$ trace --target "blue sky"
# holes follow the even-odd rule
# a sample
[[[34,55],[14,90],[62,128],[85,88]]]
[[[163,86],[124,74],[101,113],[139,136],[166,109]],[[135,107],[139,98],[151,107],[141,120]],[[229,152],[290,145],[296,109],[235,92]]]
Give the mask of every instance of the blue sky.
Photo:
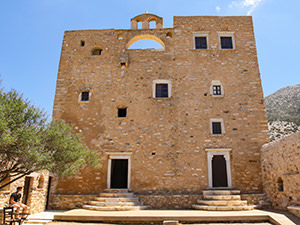
[[[232,16],[249,15],[253,16],[254,25],[259,62],[264,94],[266,96],[285,86],[300,84],[300,73],[297,67],[300,63],[299,57],[300,49],[299,39],[300,35],[300,0],[234,0],[153,0],[149,1],[133,0],[112,0],[108,1],[94,0],[79,1],[75,0],[14,0],[6,1],[2,0],[0,8],[0,26],[1,30],[0,41],[1,45],[0,56],[0,73],[3,87],[7,90],[13,88],[22,93],[37,107],[42,108],[51,116],[53,105],[58,67],[64,30],[99,29],[115,28],[120,29],[130,29],[130,19],[142,13],[146,10],[164,18],[164,27],[172,27],[173,16]]]

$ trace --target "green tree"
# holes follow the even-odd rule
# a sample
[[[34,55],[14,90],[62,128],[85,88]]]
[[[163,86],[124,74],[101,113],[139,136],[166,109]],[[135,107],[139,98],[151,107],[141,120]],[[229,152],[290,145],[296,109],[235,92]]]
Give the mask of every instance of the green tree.
[[[97,167],[98,163],[97,151],[89,150],[83,142],[81,134],[74,133],[72,126],[68,125],[61,121],[53,121],[47,124],[47,117],[43,111],[30,104],[31,103],[14,90],[7,92],[0,90],[0,182],[0,189],[21,178],[33,172],[44,170],[48,170],[62,176],[74,175],[79,170],[88,165],[91,167]]]

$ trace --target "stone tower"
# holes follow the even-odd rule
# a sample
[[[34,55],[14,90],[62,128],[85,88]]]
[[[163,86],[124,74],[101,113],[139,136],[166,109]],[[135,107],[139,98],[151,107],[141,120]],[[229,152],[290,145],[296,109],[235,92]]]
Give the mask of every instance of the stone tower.
[[[147,13],[131,18],[131,29],[116,29],[65,31],[58,74],[53,114],[53,120],[63,120],[73,125],[78,132],[82,132],[89,149],[99,152],[102,166],[100,169],[85,169],[72,178],[57,178],[55,187],[51,192],[54,207],[64,197],[71,204],[75,198],[84,201],[105,189],[120,188],[132,190],[135,194],[148,196],[150,206],[156,201],[162,201],[165,197],[195,195],[208,188],[237,188],[243,193],[262,193],[260,147],[268,141],[268,130],[252,21],[251,17],[174,16],[173,28],[163,28],[163,19],[155,15]],[[162,46],[158,49],[130,49],[131,44],[144,39],[154,40]],[[156,27],[149,29],[149,22],[156,23]],[[177,202],[175,207],[183,207]],[[142,23],[140,30],[137,23]]]

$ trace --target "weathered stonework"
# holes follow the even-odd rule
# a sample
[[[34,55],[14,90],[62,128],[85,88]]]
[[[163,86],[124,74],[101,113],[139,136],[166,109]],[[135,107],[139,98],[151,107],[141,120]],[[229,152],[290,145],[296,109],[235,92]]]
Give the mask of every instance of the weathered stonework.
[[[47,190],[48,186],[49,172],[45,171],[44,171],[36,173],[37,172],[35,172],[12,183],[7,187],[5,191],[0,191],[0,209],[2,210],[2,208],[8,206],[9,199],[11,194],[17,190],[15,189],[19,186],[23,187],[23,190],[21,202],[23,202],[24,197],[25,181],[26,177],[29,181],[29,186],[26,204],[30,207],[29,213],[33,214],[45,211],[45,209],[47,198]],[[0,213],[2,217],[2,211],[0,212]],[[2,221],[1,219],[0,217],[0,221]]]
[[[262,172],[265,192],[267,193],[269,199],[271,200],[273,207],[287,210],[287,207],[293,205],[300,205],[300,176],[299,172],[300,164],[300,130],[296,133],[270,143],[263,145],[262,150]]]
[[[261,193],[263,189],[261,176],[260,151],[262,145],[268,142],[268,131],[254,36],[252,17],[209,17],[205,16],[185,17],[174,17],[173,28],[163,28],[162,19],[151,14],[144,14],[131,21],[133,29],[125,30],[108,29],[98,30],[65,31],[59,68],[53,113],[53,120],[63,120],[74,125],[75,129],[82,133],[89,148],[98,152],[102,165],[101,169],[85,169],[72,178],[59,177],[51,194],[52,203],[62,195],[92,195],[97,194],[110,187],[112,162],[117,159],[128,159],[128,181],[127,188],[140,195],[183,195],[200,195],[202,190],[212,186],[212,175],[208,165],[218,155],[226,159],[228,186],[238,188],[244,193]],[[163,49],[129,49],[130,45],[141,39],[153,39],[162,45]],[[155,98],[155,83],[167,83],[169,89],[168,98]],[[232,37],[234,49],[220,49],[220,39],[222,35]],[[207,49],[195,49],[195,36],[207,36]],[[212,121],[220,121],[222,128],[222,134],[212,134]],[[221,85],[222,92],[220,96],[213,95],[212,87],[215,83]],[[180,206],[175,199],[165,204],[169,207],[186,207],[186,202]],[[147,22],[155,19],[158,23],[157,29],[148,29]],[[128,109],[126,117],[118,117],[119,107]],[[152,205],[161,206],[161,198],[151,197]],[[79,101],[83,92],[89,92],[89,101]],[[144,29],[135,29],[142,19]],[[188,204],[194,200],[187,198]],[[92,55],[96,51],[101,55]]]
[[[61,210],[65,210],[78,208],[82,208],[83,205],[94,199],[93,198],[97,195],[53,195],[52,199],[51,197],[51,202],[50,207],[54,209]]]

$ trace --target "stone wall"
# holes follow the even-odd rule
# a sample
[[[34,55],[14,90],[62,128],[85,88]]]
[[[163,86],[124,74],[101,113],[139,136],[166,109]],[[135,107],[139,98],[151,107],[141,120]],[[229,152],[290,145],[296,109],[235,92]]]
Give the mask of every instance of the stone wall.
[[[202,195],[192,194],[186,195],[188,194],[184,195],[138,195],[139,200],[143,202],[144,205],[149,206],[153,209],[191,209],[193,204],[196,204],[198,199],[202,199]]]
[[[264,186],[265,191],[272,203],[273,207],[287,210],[287,206],[300,204],[300,176],[299,172],[300,166],[300,130],[296,133],[288,136],[273,142],[263,145],[262,150],[262,170]]]
[[[24,185],[26,177],[31,180],[30,181],[29,186],[29,191],[26,204],[30,207],[30,213],[33,214],[37,213],[42,212],[45,210],[46,203],[49,173],[47,171],[43,171],[38,173],[33,173],[16,181],[9,185],[7,189],[9,189],[10,190],[0,191],[0,208],[8,206],[9,198],[12,193],[15,192],[17,187],[19,186],[23,187],[23,192],[24,190]],[[22,197],[21,202],[23,201],[24,195],[22,192]]]
[[[97,195],[52,195],[51,198],[50,208],[58,210],[65,210],[78,208],[82,208],[82,205],[86,204],[93,199]]]

